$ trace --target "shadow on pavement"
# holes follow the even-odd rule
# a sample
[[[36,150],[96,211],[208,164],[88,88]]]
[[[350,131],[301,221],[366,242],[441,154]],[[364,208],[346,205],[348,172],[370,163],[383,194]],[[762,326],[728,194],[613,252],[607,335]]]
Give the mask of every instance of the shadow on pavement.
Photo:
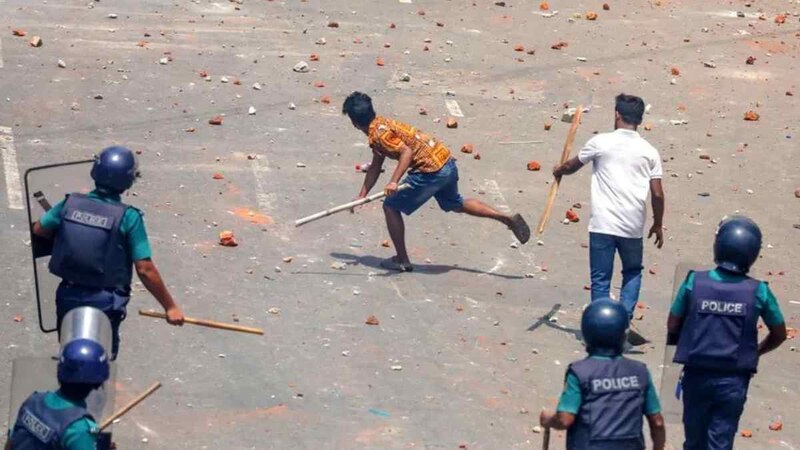
[[[508,279],[524,279],[524,276],[495,273],[475,269],[449,265],[431,264],[414,264],[414,271],[411,273],[416,273],[428,275],[436,275],[456,271],[493,276]],[[384,276],[398,274],[401,272],[388,271],[379,265],[384,259],[375,256],[369,255],[360,256],[351,254],[334,252],[330,254],[333,258],[341,260],[349,264],[359,264],[385,272]]]

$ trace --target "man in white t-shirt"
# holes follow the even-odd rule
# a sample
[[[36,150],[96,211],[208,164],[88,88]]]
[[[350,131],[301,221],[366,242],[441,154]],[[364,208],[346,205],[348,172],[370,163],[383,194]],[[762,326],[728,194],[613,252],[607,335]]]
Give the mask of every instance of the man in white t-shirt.
[[[658,151],[636,132],[637,128],[642,121],[645,105],[642,99],[635,96],[621,94],[616,97],[615,118],[615,131],[597,135],[588,141],[578,156],[553,169],[554,177],[572,174],[591,161],[593,165],[591,185],[591,216],[589,225],[590,241],[591,301],[609,297],[615,253],[619,253],[622,264],[622,285],[620,300],[632,317],[638,299],[642,279],[643,239],[647,210],[646,202],[649,193],[651,197],[654,219],[647,238],[655,236],[655,245],[660,249],[663,244],[662,222],[665,202],[661,181],[662,165]]]

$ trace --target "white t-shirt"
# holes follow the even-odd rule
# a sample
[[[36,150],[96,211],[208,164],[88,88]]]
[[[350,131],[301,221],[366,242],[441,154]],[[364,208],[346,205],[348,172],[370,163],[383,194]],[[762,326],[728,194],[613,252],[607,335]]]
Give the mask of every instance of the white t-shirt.
[[[588,141],[577,157],[584,165],[593,161],[593,168],[591,186],[591,216],[589,226],[589,232],[603,233],[628,238],[642,238],[647,214],[646,203],[650,188],[650,179],[662,179],[662,164],[658,151],[635,131],[623,129],[618,129],[613,132],[599,134]]]

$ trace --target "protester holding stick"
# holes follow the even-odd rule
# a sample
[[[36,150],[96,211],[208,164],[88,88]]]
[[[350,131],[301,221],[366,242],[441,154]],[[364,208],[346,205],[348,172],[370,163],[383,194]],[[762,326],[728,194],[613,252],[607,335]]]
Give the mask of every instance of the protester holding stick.
[[[397,160],[397,165],[384,189],[387,196],[383,207],[389,233],[398,255],[381,262],[381,266],[389,270],[408,271],[414,270],[405,245],[405,227],[402,214],[411,215],[433,196],[444,212],[452,211],[496,220],[507,226],[521,243],[526,243],[530,237],[529,227],[519,213],[512,216],[501,213],[477,199],[464,199],[458,191],[458,169],[449,149],[439,140],[407,124],[376,115],[370,96],[360,92],[355,92],[347,97],[343,105],[343,114],[348,115],[354,127],[366,134],[373,153],[372,163],[367,171],[364,182],[358,197],[365,198],[378,180],[385,158]],[[401,178],[408,172],[404,182],[410,185],[409,189],[398,192]]]
[[[661,180],[662,176],[662,164],[658,151],[636,132],[642,121],[645,105],[641,98],[630,95],[620,94],[616,99],[614,131],[597,135],[589,140],[577,156],[554,168],[553,175],[557,178],[575,173],[589,162],[593,162],[591,189],[591,217],[589,225],[590,241],[591,301],[609,297],[615,253],[619,253],[622,264],[622,286],[620,299],[631,318],[639,296],[643,265],[643,234],[647,213],[646,200],[650,193],[653,210],[653,222],[647,238],[655,236],[655,244],[660,249],[664,243],[662,227],[665,203]]]

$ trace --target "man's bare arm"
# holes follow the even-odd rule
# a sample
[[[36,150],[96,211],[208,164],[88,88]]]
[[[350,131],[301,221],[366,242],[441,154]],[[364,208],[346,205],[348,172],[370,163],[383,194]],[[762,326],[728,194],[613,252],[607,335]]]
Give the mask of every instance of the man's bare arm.
[[[386,157],[376,151],[373,151],[373,158],[370,166],[367,171],[363,185],[359,194],[360,198],[366,197],[369,192],[375,185],[380,175],[385,158]]]
[[[576,416],[574,414],[563,412],[558,412],[554,413],[546,411],[542,411],[540,415],[540,425],[547,428],[551,428],[559,430],[565,430],[569,428],[574,424]]]
[[[656,414],[646,416],[648,421],[651,437],[653,444],[653,450],[664,450],[666,443],[666,433],[664,420],[662,414],[658,413]]]
[[[52,239],[55,231],[48,229],[42,227],[39,221],[36,221],[33,225],[33,232],[38,236],[48,239]]]
[[[565,163],[555,167],[553,170],[553,174],[557,179],[565,175],[569,175],[573,174],[582,168],[584,165],[579,159],[578,157],[573,157]]]
[[[162,279],[158,270],[152,260],[148,258],[143,260],[135,261],[136,272],[146,289],[152,294],[165,310],[168,323],[175,325],[182,325],[184,321],[184,317],[182,312],[172,297]]]
[[[654,221],[649,233],[648,239],[655,235],[656,238],[655,243],[658,248],[662,248],[664,242],[663,237],[663,220],[665,205],[665,198],[661,179],[651,179],[650,184],[651,201],[653,210],[653,215]]]
[[[761,342],[760,342],[758,351],[759,355],[763,355],[779,347],[787,338],[787,329],[785,323],[782,323],[778,325],[768,327],[769,333],[765,339]]]

